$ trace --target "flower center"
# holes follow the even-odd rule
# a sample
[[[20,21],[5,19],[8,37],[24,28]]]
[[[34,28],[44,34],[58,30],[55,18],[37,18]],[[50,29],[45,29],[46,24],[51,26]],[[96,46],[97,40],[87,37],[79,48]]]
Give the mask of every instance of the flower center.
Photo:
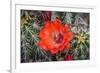
[[[58,35],[57,33],[54,37],[55,42],[57,43],[61,43],[63,40],[63,35],[59,33]]]

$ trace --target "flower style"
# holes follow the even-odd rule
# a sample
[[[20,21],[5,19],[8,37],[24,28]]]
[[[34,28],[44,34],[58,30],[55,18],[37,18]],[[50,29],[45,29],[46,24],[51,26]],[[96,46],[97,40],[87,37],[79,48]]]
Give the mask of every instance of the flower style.
[[[55,54],[59,51],[63,51],[66,47],[66,49],[70,49],[71,48],[70,41],[73,39],[74,35],[74,34],[71,30],[69,25],[67,24],[66,23],[65,27],[59,19],[54,20],[56,21],[50,21],[46,23],[42,29],[43,30],[40,30],[39,34],[40,40],[38,44],[40,47],[46,51],[49,51],[53,54]]]

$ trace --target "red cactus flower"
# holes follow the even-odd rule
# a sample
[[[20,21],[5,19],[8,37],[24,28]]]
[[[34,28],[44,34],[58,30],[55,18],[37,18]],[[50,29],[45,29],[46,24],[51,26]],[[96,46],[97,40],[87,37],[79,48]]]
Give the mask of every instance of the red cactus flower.
[[[43,49],[46,51],[50,51],[52,54],[56,54],[58,51],[62,51],[65,49],[63,48],[70,49],[71,48],[70,43],[70,42],[73,38],[74,34],[70,29],[70,26],[66,24],[66,26],[62,25],[61,21],[58,19],[54,20],[56,21],[51,21],[46,23],[41,31],[40,30],[39,36],[41,40],[39,41],[38,45]]]
[[[67,55],[65,59],[66,60],[71,61],[69,60],[73,60],[73,56],[71,55]]]

